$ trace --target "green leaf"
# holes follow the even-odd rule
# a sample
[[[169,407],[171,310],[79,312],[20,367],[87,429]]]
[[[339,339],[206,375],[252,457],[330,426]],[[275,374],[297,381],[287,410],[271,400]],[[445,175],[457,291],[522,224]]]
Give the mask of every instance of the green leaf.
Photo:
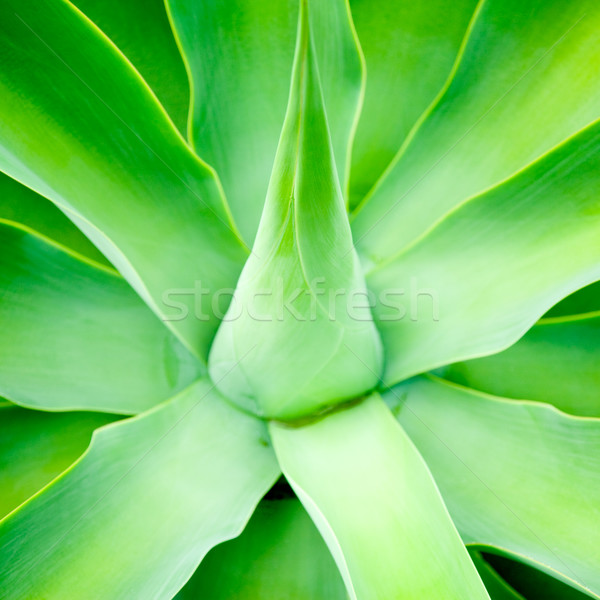
[[[491,600],[525,600],[525,598],[513,589],[492,567],[481,555],[478,551],[469,548],[469,554],[486,588]]]
[[[309,25],[307,4],[303,2],[290,100],[263,215],[253,250],[237,285],[236,296],[215,339],[210,356],[210,373],[224,395],[253,412],[263,416],[286,419],[304,416],[337,402],[362,394],[376,385],[382,365],[381,345],[369,308],[364,308],[366,292],[363,274],[352,244],[351,234],[336,172],[321,91],[318,68],[314,57],[313,32]],[[357,310],[348,310],[353,302]]]
[[[167,0],[170,11],[192,78],[192,117],[190,138],[197,152],[217,170],[244,238],[251,244],[254,239],[264,203],[285,111],[293,60],[299,0],[235,0],[231,2],[198,2],[194,0]],[[361,67],[346,0],[301,0],[309,4],[317,56],[338,170],[342,181],[345,177],[349,141],[361,90]]]
[[[48,600],[71,598],[127,598],[133,600],[155,600],[172,597],[191,575],[206,552],[213,546],[239,533],[261,497],[278,475],[276,462],[265,440],[266,430],[262,423],[231,408],[207,381],[200,381],[172,400],[138,417],[105,427],[95,433],[89,449],[77,463],[36,496],[0,523],[0,565],[3,575],[0,585],[0,595],[7,600],[42,597]]]
[[[180,52],[173,35],[163,0],[130,0],[123,2],[112,0],[99,2],[95,0],[72,0],[72,2],[108,36],[132,63],[152,89],[179,130],[185,135],[190,101],[190,93],[187,73]]]
[[[545,600],[589,600],[589,596],[569,586],[539,570],[519,562],[507,558],[501,555],[488,554],[485,554],[485,560],[506,580],[510,581],[512,585],[520,591],[527,599],[534,600],[539,597]]]
[[[18,404],[49,410],[94,410],[121,413],[140,412],[168,398],[198,377],[203,370],[201,363],[189,353],[174,335],[159,322],[122,278],[112,271],[77,256],[37,235],[6,223],[0,223],[0,288],[2,295],[0,306],[0,327],[3,332],[0,348],[0,394]]]
[[[292,427],[272,422],[269,426],[275,450],[284,474],[318,527],[337,563],[351,598],[385,600],[408,597],[417,600],[445,599],[472,600],[489,598],[448,515],[426,465],[406,435],[378,396],[372,396],[358,405],[334,413],[309,425]]]
[[[411,135],[384,177],[365,201],[362,210],[352,224],[359,252],[374,262],[380,262],[405,247],[460,202],[509,177],[600,116],[597,100],[600,89],[600,79],[596,75],[600,59],[597,31],[600,26],[600,4],[594,0],[579,0],[566,10],[563,0],[529,0],[524,10],[522,0],[488,0],[483,2],[456,71],[436,103]]]
[[[273,0],[268,2],[253,0],[235,0],[228,2],[198,2],[194,0],[165,0],[190,76],[192,95],[188,136],[197,153],[216,169],[222,182],[232,210],[244,238],[251,244],[254,238],[264,203],[271,169],[284,116],[294,52],[298,7],[298,0]]]
[[[393,406],[399,420],[424,457],[434,476],[454,521],[465,542],[496,547],[518,559],[545,571],[596,598],[600,597],[600,531],[597,526],[600,497],[600,420],[566,415],[549,406],[536,403],[511,401],[478,393],[431,377],[422,377],[398,386],[385,396]]]
[[[62,245],[88,258],[105,266],[111,266],[101,253],[55,205],[32,190],[0,172],[0,220],[12,222],[23,225]]]
[[[562,300],[548,311],[544,316],[545,318],[571,316],[600,311],[600,280],[582,288],[573,293]]]
[[[0,496],[0,519],[14,509],[43,487],[73,463],[85,450],[95,429],[116,419],[112,415],[92,413],[47,413],[27,410],[14,406],[1,406],[0,411],[0,488],[3,492]]]
[[[590,313],[586,315],[543,319],[527,332],[524,337],[508,349],[496,355],[470,361],[456,363],[440,370],[439,374],[449,380],[487,393],[516,399],[533,400],[552,404],[561,410],[576,415],[600,417],[600,313]]]
[[[353,208],[364,197],[392,160],[418,118],[433,100],[449,75],[468,25],[477,5],[477,0],[430,0],[426,2],[408,2],[404,0],[387,0],[376,2],[369,0],[350,0],[352,14],[367,66],[367,86],[353,149],[350,188],[350,201]]]
[[[8,0],[0,5],[0,45],[5,56],[0,84],[0,169],[55,202],[111,261],[158,316],[198,355],[205,358],[221,312],[214,308],[211,295],[234,284],[246,255],[233,230],[218,184],[211,170],[191,152],[139,75],[109,41],[90,22],[68,3],[43,0],[34,4]]]
[[[514,178],[459,207],[407,250],[367,275],[368,286],[378,297],[375,314],[387,353],[386,383],[394,383],[412,375],[452,362],[478,357],[504,349],[521,337],[548,308],[571,292],[600,278],[600,210],[597,199],[597,190],[600,179],[600,122],[585,130]]]
[[[329,551],[307,513],[297,499],[262,500],[241,535],[212,549],[189,582],[177,596],[177,600],[211,599],[216,600],[346,600],[347,596],[343,582]]]

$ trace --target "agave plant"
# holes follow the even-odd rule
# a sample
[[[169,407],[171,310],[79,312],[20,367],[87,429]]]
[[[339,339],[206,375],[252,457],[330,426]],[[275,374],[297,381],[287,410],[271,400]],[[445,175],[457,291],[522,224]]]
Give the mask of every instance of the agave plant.
[[[600,5],[594,0],[430,0],[223,0],[35,1],[4,0],[0,6],[0,187],[1,285],[0,406],[0,597],[9,600],[256,599],[499,600],[600,597],[600,287],[600,75]]]

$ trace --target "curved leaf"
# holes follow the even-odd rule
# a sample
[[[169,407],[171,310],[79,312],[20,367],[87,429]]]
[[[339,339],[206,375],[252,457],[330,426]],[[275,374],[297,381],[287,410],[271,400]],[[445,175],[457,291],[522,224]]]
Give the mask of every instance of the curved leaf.
[[[415,2],[408,0],[350,0],[352,14],[367,66],[367,83],[364,101],[353,147],[350,188],[350,203],[353,208],[362,200],[392,160],[418,118],[432,101],[449,75],[471,18],[478,4],[477,0],[430,0],[426,2]]]
[[[568,416],[547,405],[528,402],[509,401],[475,392],[432,378],[423,377],[401,384],[386,395],[386,400],[394,406],[399,420],[423,455],[439,486],[453,519],[466,543],[492,546],[509,553],[517,559],[537,567],[598,598],[600,594],[600,531],[597,526],[600,501],[600,420]]]
[[[549,310],[544,316],[546,318],[560,317],[578,315],[594,312],[600,312],[600,280],[580,289],[563,299]]]
[[[309,425],[293,427],[271,422],[269,426],[276,454],[284,474],[318,527],[337,563],[351,598],[385,600],[408,597],[418,600],[436,598],[463,600],[490,599],[448,515],[426,465],[406,435],[378,396],[372,396],[358,405],[334,413]]]
[[[0,259],[0,326],[3,333],[0,345],[0,393],[17,404],[49,410],[95,410],[119,413],[140,412],[168,398],[198,377],[203,368],[170,331],[163,327],[123,279],[111,271],[83,260],[33,233],[0,222],[0,244],[3,249]]]
[[[514,590],[492,567],[481,555],[478,551],[469,548],[469,554],[487,590],[491,600],[526,600],[523,596]]]
[[[0,169],[55,202],[111,261],[158,316],[199,356],[205,357],[221,313],[212,306],[212,294],[234,285],[246,255],[234,232],[217,183],[211,170],[191,152],[139,75],[98,29],[68,3],[44,0],[34,4],[8,0],[0,5],[0,47],[5,58],[0,79]]]
[[[299,0],[235,0],[231,2],[198,2],[190,0],[168,0],[168,6],[192,76],[193,99],[190,138],[197,152],[218,170],[234,214],[246,240],[251,243],[254,239],[264,202],[286,108],[296,35]],[[345,0],[300,0],[309,5],[321,78],[340,178],[344,181],[349,140],[361,89],[361,66]]]
[[[75,5],[107,35],[133,64],[156,95],[179,130],[185,135],[190,102],[190,93],[187,73],[171,28],[163,0],[128,0],[124,2],[112,0],[99,2],[95,0],[70,0]]]
[[[498,354],[483,358],[454,364],[440,370],[440,375],[449,380],[488,393],[515,399],[533,400],[552,404],[561,410],[575,415],[600,417],[600,312],[576,317],[544,319],[527,332],[524,337],[508,349]]]
[[[0,595],[7,600],[17,600],[42,596],[47,600],[70,598],[127,598],[133,600],[155,600],[172,597],[191,575],[206,552],[213,546],[238,534],[262,495],[278,476],[277,464],[265,440],[266,432],[261,422],[236,411],[214,392],[211,384],[200,381],[172,400],[143,415],[101,429],[95,433],[89,449],[74,466],[0,523]]]
[[[333,600],[346,600],[347,596],[344,585],[332,557],[314,525],[298,500],[291,498],[276,500],[262,500],[241,535],[212,549],[205,558],[192,578],[177,596],[176,600]]]
[[[353,245],[345,208],[338,181],[324,107],[314,46],[315,32],[309,25],[307,10],[303,4],[289,105],[263,215],[251,256],[245,265],[236,290],[236,296],[218,332],[211,350],[209,365],[211,376],[225,395],[254,413],[271,418],[285,419],[301,417],[340,401],[362,394],[376,385],[382,368],[381,342],[368,307],[364,310],[365,282]]]
[[[64,246],[105,266],[111,266],[101,253],[80,231],[53,203],[17,181],[0,172],[0,220],[12,222],[23,225]]]
[[[380,298],[374,310],[387,352],[386,382],[393,383],[412,375],[449,363],[489,354],[506,348],[524,334],[547,309],[569,293],[600,277],[600,210],[597,199],[597,190],[600,179],[600,125],[598,121],[514,178],[459,207],[402,254],[368,274],[367,285]]]
[[[521,0],[486,0],[479,11],[457,69],[445,91],[407,143],[352,223],[358,250],[374,262],[379,262],[400,251],[460,202],[509,177],[599,117],[600,79],[596,75],[600,59],[597,31],[600,26],[600,5],[594,0],[581,0],[570,4],[567,11],[563,0],[529,0],[525,9]]]
[[[72,464],[87,448],[94,430],[116,419],[112,415],[92,413],[49,413],[26,410],[16,406],[3,406],[0,410],[0,490],[0,518],[10,512],[38,491]]]
[[[544,600],[589,600],[590,596],[571,587],[541,571],[530,566],[507,558],[503,556],[486,553],[485,560],[487,564],[491,564],[497,573],[503,577],[505,581],[510,581],[512,586],[518,589],[525,598],[532,600],[540,597]]]

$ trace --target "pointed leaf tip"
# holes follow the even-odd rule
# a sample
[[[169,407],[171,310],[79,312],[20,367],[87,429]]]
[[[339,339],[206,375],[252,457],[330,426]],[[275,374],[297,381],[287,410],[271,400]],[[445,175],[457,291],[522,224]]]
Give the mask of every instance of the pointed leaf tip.
[[[301,7],[297,42],[288,107],[265,205],[253,251],[242,273],[233,302],[217,335],[210,356],[211,375],[224,394],[259,415],[274,418],[293,418],[307,415],[324,407],[365,393],[376,385],[382,366],[380,339],[372,320],[365,283],[353,245],[336,167],[310,27],[307,1]]]

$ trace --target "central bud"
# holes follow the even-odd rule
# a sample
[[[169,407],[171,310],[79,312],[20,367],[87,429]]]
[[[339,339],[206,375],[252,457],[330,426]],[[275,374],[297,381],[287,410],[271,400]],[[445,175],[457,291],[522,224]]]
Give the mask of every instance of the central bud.
[[[306,2],[303,2],[288,106],[263,213],[252,252],[241,274],[233,300],[216,336],[209,358],[209,370],[214,383],[227,398],[261,417],[284,420],[305,417],[364,394],[377,385],[382,369],[382,350],[379,335],[372,319],[363,273],[353,245],[349,223],[337,173],[313,43],[310,34]]]

